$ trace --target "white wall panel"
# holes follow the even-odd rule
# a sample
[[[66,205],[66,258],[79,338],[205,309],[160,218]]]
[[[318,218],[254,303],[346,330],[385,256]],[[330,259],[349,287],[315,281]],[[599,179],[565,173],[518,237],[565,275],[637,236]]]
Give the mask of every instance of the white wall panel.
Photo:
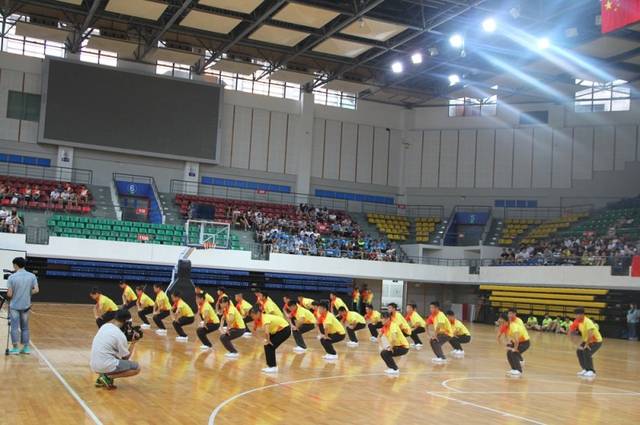
[[[285,157],[284,153],[287,141],[287,114],[280,112],[271,112],[270,116],[269,131],[268,169],[269,172],[282,173],[284,170],[284,163]]]
[[[356,181],[360,183],[371,183],[372,179],[372,165],[373,143],[373,127],[366,125],[358,125],[358,132],[357,157]]]
[[[515,130],[514,143],[513,188],[527,188],[531,187],[532,170],[533,128],[526,128]]]
[[[332,179],[338,179],[341,141],[341,122],[330,120],[326,120],[324,153],[323,178]]]
[[[476,139],[477,135],[476,130],[460,130],[459,137],[458,157],[457,182],[457,187],[470,188],[474,187],[475,180],[476,152]]]
[[[457,130],[446,130],[442,132],[441,146],[440,151],[439,186],[445,188],[456,188],[457,172],[458,140],[459,135]]]
[[[613,170],[614,164],[614,128],[611,126],[595,127],[594,144],[594,158],[593,165],[594,171],[609,171]]]
[[[541,126],[534,129],[533,155],[532,186],[534,188],[551,188],[551,174],[552,152],[552,140],[553,132],[548,126]]]
[[[494,156],[495,130],[489,129],[482,129],[478,131],[477,138],[477,142],[475,187],[480,188],[493,188]]]
[[[565,129],[554,130],[553,137],[552,177],[552,188],[567,188],[571,187],[572,154],[573,136],[573,128],[563,128]]]
[[[220,164],[227,167],[231,167],[231,152],[233,140],[233,132],[235,109],[234,105],[224,104],[223,111],[223,140],[220,152],[221,157]]]
[[[312,164],[311,175],[314,177],[322,177],[325,136],[325,120],[316,118],[314,121],[313,131],[312,148]]]
[[[441,132],[438,130],[434,131],[424,131],[423,138],[422,172],[421,186],[424,187],[434,188],[438,187],[439,166],[440,156],[440,142]]]
[[[17,141],[19,137],[19,120],[6,118],[8,98],[8,91],[22,91],[23,79],[23,73],[21,72],[8,69],[2,69],[0,76],[0,138],[7,140]]]
[[[388,181],[390,186],[400,186],[400,165],[402,150],[402,133],[400,130],[392,129],[391,132],[390,146],[389,161],[389,174]]]
[[[249,153],[252,123],[253,110],[251,108],[236,106],[234,127],[232,153],[231,154],[231,166],[237,168],[242,168],[247,169],[249,166]]]
[[[588,180],[592,178],[593,164],[593,148],[594,128],[590,127],[578,127],[574,129],[573,146],[573,167],[572,178],[577,179]]]
[[[255,170],[266,171],[267,167],[267,159],[269,132],[269,124],[270,112],[262,109],[254,109],[251,135],[250,156],[249,168]]]
[[[386,128],[376,127],[374,131],[373,160],[373,167],[372,182],[373,184],[386,185],[388,177],[387,174],[388,170],[389,144],[390,132],[387,132]]]
[[[636,136],[637,126],[619,126],[615,128],[615,170],[623,170],[626,162],[630,162],[635,161],[637,134]]]
[[[41,94],[41,86],[42,76],[37,74],[25,73],[24,76],[24,91],[30,93],[37,94]]]
[[[342,125],[342,137],[340,167],[340,180],[353,182],[355,181],[356,163],[357,133],[357,124],[345,122]]]
[[[495,154],[494,179],[494,188],[510,188],[512,185],[514,131],[511,129],[496,129]]]
[[[285,152],[285,170],[286,174],[296,174],[298,167],[298,146],[297,134],[299,122],[299,115],[291,114],[287,114],[288,121],[286,141]]]
[[[405,183],[406,187],[419,187],[421,183],[421,163],[423,148],[422,140],[423,132],[421,131],[409,131],[407,134],[407,141],[409,144],[408,149],[405,150],[405,165],[404,169]]]

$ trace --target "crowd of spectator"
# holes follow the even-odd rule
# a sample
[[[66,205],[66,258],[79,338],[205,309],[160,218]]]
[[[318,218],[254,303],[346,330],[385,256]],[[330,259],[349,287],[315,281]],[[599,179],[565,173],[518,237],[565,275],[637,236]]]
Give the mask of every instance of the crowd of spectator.
[[[9,210],[2,207],[0,210],[0,232],[16,233],[20,232],[22,224],[22,220],[18,214],[17,208],[12,208]]]
[[[345,212],[316,207],[306,204],[301,204],[288,213],[272,214],[266,214],[258,207],[248,209],[243,212],[238,208],[231,206],[227,207],[226,215],[234,227],[254,232],[256,242],[271,245],[271,252],[304,255],[336,257],[385,261],[396,261],[396,248],[386,240],[379,238],[374,238],[362,231],[361,227]]]
[[[622,237],[610,236],[604,237],[584,236],[560,239],[542,240],[536,244],[522,245],[518,248],[504,248],[497,262],[501,265],[605,265],[613,258],[637,255],[639,247],[638,241],[628,241]]]
[[[82,185],[75,187],[68,183],[60,184],[53,188],[49,192],[44,190],[37,184],[4,182],[0,184],[0,203],[3,205],[20,206],[24,203],[37,202],[60,203],[65,206],[70,205],[77,206],[88,202],[90,197],[88,188]]]

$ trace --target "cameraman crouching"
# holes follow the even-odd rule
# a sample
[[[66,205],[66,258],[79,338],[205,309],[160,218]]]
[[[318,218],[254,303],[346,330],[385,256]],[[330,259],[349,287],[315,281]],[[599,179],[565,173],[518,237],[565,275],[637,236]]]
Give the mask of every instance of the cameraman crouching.
[[[132,354],[135,344],[142,336],[141,332],[137,331],[131,332],[131,314],[126,310],[118,310],[115,319],[115,323],[105,323],[98,331],[93,340],[91,354],[90,366],[93,371],[100,374],[96,382],[96,387],[104,387],[108,389],[115,389],[114,379],[134,376],[140,373],[140,367],[137,362],[129,360]],[[127,345],[130,338],[131,344]]]

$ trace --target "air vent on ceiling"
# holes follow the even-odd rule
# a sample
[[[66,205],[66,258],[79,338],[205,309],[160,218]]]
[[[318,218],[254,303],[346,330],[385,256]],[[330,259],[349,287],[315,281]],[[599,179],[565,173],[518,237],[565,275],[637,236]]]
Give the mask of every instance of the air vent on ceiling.
[[[121,31],[110,29],[104,28],[100,28],[99,31],[100,31],[100,35],[105,37],[126,41],[128,41],[129,38],[127,33],[123,31]]]
[[[524,112],[520,114],[519,121],[519,125],[539,125],[548,123],[548,111],[544,110],[542,111],[534,111]]]
[[[33,24],[55,28],[58,28],[59,21],[57,19],[39,16],[30,16],[29,18],[29,22]]]
[[[191,45],[178,42],[165,40],[164,42],[167,48],[189,52],[193,52],[193,49]]]

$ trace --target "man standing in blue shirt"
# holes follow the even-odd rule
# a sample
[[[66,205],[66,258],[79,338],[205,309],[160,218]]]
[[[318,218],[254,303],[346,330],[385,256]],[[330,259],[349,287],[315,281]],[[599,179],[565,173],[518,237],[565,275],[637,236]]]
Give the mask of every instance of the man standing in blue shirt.
[[[9,350],[9,355],[30,354],[29,343],[29,311],[31,307],[31,296],[39,292],[38,284],[36,276],[32,273],[25,270],[26,260],[20,257],[13,258],[13,265],[15,272],[8,278],[8,288],[7,295],[10,299],[10,311],[11,337],[13,348]],[[19,339],[23,346],[21,350],[18,349],[18,345]]]

